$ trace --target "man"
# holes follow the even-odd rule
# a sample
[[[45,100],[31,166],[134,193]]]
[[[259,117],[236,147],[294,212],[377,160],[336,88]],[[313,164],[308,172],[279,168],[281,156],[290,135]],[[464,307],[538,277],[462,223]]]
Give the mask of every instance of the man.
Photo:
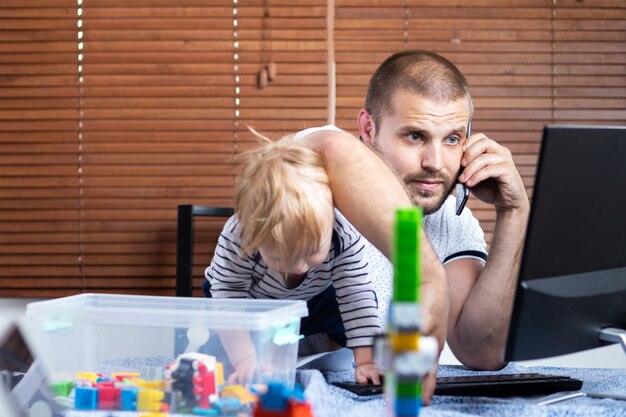
[[[447,329],[447,341],[458,359],[467,366],[478,369],[498,369],[504,366],[503,357],[525,230],[530,207],[522,180],[514,164],[510,151],[481,133],[468,134],[473,108],[466,80],[453,64],[436,54],[424,51],[404,51],[391,56],[377,69],[370,82],[365,105],[358,114],[358,126],[363,146],[347,133],[327,127],[307,132],[307,139],[316,141],[330,178],[335,204],[357,228],[385,255],[389,257],[393,208],[411,203],[421,206],[426,214],[426,232],[434,248],[426,242],[422,245],[423,283],[421,295],[426,332],[435,335],[442,341]],[[448,198],[456,181],[466,185],[477,198],[496,207],[497,217],[490,253],[486,258],[482,232],[476,237],[477,222],[467,210],[460,216],[453,215],[454,205]],[[406,196],[405,191],[381,161],[372,158],[368,147],[374,150],[405,184],[410,200]],[[425,383],[423,399],[427,404],[434,388],[434,372]],[[391,276],[374,276],[379,283],[390,285]],[[429,217],[433,219],[434,226],[429,229]]]

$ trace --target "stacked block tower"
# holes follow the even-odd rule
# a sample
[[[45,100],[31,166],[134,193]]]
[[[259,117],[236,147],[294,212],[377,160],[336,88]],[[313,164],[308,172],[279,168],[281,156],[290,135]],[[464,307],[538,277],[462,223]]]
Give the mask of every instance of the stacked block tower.
[[[422,406],[421,395],[424,376],[433,368],[437,357],[438,349],[436,338],[420,334],[422,325],[420,303],[421,266],[420,257],[420,230],[422,226],[422,210],[418,206],[404,209],[398,209],[396,213],[392,259],[394,266],[394,280],[393,297],[390,305],[387,342],[389,353],[387,372],[385,377],[388,411],[388,415],[399,417],[417,416]]]

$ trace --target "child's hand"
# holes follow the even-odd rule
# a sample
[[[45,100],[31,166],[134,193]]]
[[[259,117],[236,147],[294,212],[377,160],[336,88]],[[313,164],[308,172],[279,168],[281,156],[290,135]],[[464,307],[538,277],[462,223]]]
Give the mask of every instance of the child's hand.
[[[379,369],[374,364],[370,363],[365,363],[357,366],[355,370],[355,379],[357,383],[362,384],[368,384],[370,380],[374,385],[381,385],[381,379],[380,377],[381,373]]]
[[[255,372],[258,365],[255,355],[245,359],[238,364],[235,371],[228,378],[228,384],[232,385],[237,384],[244,385],[252,381]]]

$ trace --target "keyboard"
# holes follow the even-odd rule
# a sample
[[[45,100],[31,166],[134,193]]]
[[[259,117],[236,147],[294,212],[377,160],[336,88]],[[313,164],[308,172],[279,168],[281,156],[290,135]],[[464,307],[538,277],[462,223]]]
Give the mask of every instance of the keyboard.
[[[434,395],[463,396],[521,396],[546,395],[557,392],[579,390],[582,386],[582,381],[565,376],[560,376],[532,373],[525,373],[521,374],[495,374],[451,377],[438,377]],[[331,384],[361,396],[379,395],[383,393],[383,385],[362,385],[351,382],[334,382]]]
[[[561,376],[531,373],[524,373],[520,374],[499,374],[464,376],[450,377],[438,377],[434,395],[473,396],[521,396],[546,395],[563,391],[575,391],[581,389],[583,381],[565,376]]]

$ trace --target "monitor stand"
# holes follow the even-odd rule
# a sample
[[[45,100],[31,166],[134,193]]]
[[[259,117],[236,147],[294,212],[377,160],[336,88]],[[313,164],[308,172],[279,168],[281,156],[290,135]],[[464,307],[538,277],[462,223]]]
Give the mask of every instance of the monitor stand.
[[[623,349],[626,354],[626,330],[622,329],[614,328],[605,328],[600,331],[600,340],[606,342],[615,343],[619,343]]]
[[[581,397],[600,398],[607,398],[617,400],[626,400],[626,396],[618,394],[590,393],[582,392],[571,394],[567,394],[535,403],[538,405],[548,405],[573,399]],[[626,354],[626,330],[615,328],[605,328],[600,331],[599,339],[604,342],[615,343],[619,343]]]

